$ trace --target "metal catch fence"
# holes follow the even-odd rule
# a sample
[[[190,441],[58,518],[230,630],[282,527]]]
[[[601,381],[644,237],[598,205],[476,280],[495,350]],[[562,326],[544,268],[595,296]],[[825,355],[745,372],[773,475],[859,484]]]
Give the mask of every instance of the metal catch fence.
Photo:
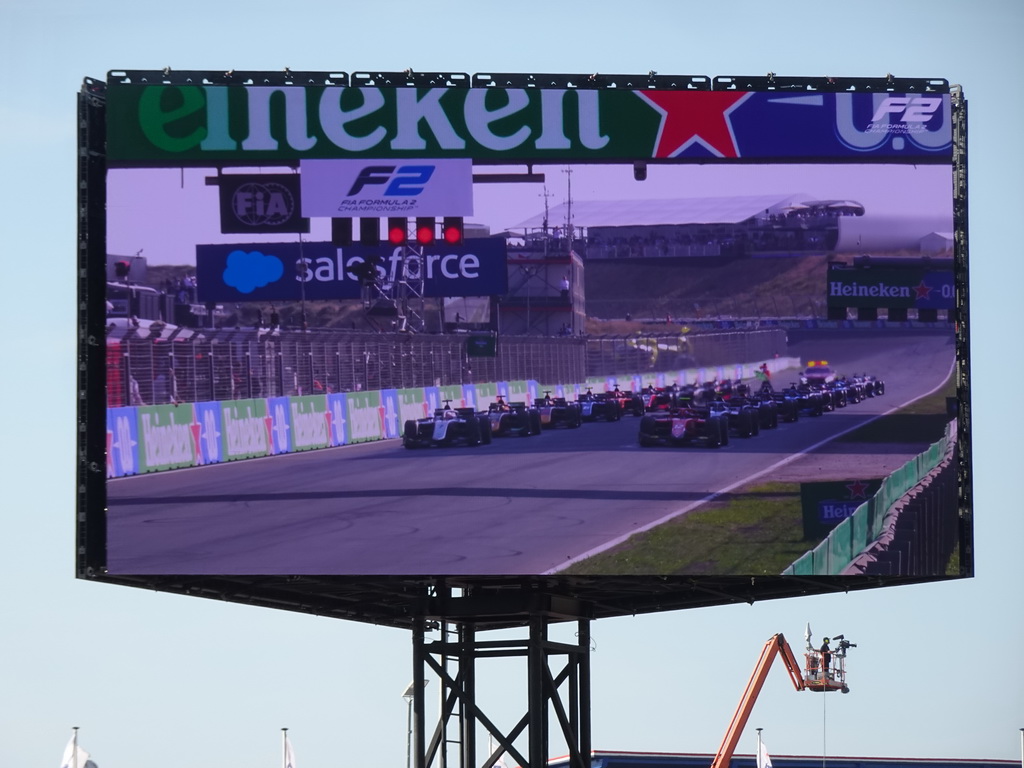
[[[533,379],[545,383],[583,382],[587,377],[719,365],[765,359],[785,352],[785,333],[777,328],[745,332],[711,332],[687,336],[549,337],[501,336],[492,357],[469,356],[465,335],[420,335],[325,331],[265,333],[234,331],[184,337],[147,336],[131,331],[107,339],[107,407],[422,387]]]

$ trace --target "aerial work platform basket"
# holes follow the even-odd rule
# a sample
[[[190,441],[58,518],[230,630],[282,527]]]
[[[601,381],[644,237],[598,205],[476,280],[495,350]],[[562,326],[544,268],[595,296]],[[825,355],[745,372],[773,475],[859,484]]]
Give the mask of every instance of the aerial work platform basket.
[[[846,683],[845,653],[844,649],[829,652],[829,662],[826,666],[823,658],[825,654],[820,650],[809,649],[805,651],[805,659],[802,677],[805,689],[818,692],[839,691],[843,693],[848,693],[849,689]]]
[[[816,650],[811,643],[811,630],[808,624],[805,634],[805,659],[803,669],[799,667],[795,654],[781,633],[774,635],[765,643],[757,663],[712,764],[712,768],[728,768],[734,751],[774,659],[779,656],[792,682],[797,691],[808,690],[823,692],[839,691],[848,694],[845,664],[847,650],[856,645],[847,641],[843,635],[837,635],[833,638],[825,637],[821,646]],[[832,642],[837,644],[833,650]]]

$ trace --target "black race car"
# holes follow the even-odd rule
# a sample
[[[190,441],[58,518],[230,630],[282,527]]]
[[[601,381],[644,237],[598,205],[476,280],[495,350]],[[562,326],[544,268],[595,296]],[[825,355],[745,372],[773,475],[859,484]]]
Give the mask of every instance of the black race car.
[[[738,383],[728,401],[731,406],[745,406],[752,407],[757,413],[758,430],[753,431],[755,435],[761,429],[773,429],[778,427],[779,419],[779,406],[772,397],[764,392],[754,392],[750,386],[742,383]]]
[[[772,400],[776,404],[777,418],[786,423],[792,423],[798,421],[801,410],[800,402],[793,390],[775,390],[769,381],[763,381],[758,396]]]
[[[866,397],[874,397],[884,395],[885,391],[885,383],[880,379],[872,375],[865,374],[854,378],[862,384]]]
[[[493,436],[521,436],[526,437],[540,434],[542,428],[541,415],[538,409],[528,407],[526,403],[521,401],[506,402],[502,396],[498,396],[497,400],[489,406],[486,416],[489,422],[490,432]]]
[[[845,380],[837,379],[823,385],[823,389],[830,393],[833,409],[844,408],[850,403],[848,389]]]
[[[837,385],[841,387],[845,390],[848,404],[856,404],[867,398],[868,394],[864,383],[859,377],[842,377],[837,380]]]
[[[476,413],[473,408],[452,408],[449,401],[445,401],[444,407],[435,410],[433,417],[405,421],[403,433],[403,446],[408,449],[460,445],[476,446],[491,443],[490,423],[486,415]]]
[[[815,417],[822,416],[825,412],[825,401],[821,391],[813,390],[807,385],[794,383],[782,391],[784,396],[794,401],[799,414]]]
[[[731,397],[727,400],[723,399],[712,402],[709,406],[712,412],[725,415],[731,433],[743,439],[759,435],[761,422],[757,408],[741,397]]]
[[[582,419],[586,421],[617,421],[622,418],[623,409],[617,400],[608,396],[608,393],[593,393],[589,387],[586,392],[580,395],[575,404],[579,407]]]

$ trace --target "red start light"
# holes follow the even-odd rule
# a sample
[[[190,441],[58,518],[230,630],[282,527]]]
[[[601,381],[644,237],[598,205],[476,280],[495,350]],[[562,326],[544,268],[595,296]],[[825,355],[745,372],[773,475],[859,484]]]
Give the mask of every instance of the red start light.
[[[460,244],[463,240],[463,231],[464,221],[462,217],[449,216],[444,218],[442,224],[442,235],[445,242],[449,244]]]
[[[428,245],[434,242],[435,238],[434,228],[433,225],[427,226],[422,225],[417,227],[416,234],[416,241],[422,245]]]
[[[408,237],[407,226],[407,219],[398,217],[392,217],[388,219],[388,242],[393,245],[400,245],[405,243]]]

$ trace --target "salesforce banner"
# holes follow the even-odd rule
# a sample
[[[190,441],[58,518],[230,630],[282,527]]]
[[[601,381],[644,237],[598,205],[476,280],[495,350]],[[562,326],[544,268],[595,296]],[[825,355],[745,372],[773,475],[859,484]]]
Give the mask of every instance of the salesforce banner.
[[[470,238],[458,246],[442,243],[416,248],[406,247],[353,245],[340,247],[328,242],[302,243],[301,242],[196,245],[196,269],[199,300],[205,302],[282,301],[357,299],[361,296],[360,268],[368,262],[375,264],[377,283],[386,284],[405,279],[424,281],[424,294],[429,297],[502,295],[507,292],[506,241],[501,237]]]

